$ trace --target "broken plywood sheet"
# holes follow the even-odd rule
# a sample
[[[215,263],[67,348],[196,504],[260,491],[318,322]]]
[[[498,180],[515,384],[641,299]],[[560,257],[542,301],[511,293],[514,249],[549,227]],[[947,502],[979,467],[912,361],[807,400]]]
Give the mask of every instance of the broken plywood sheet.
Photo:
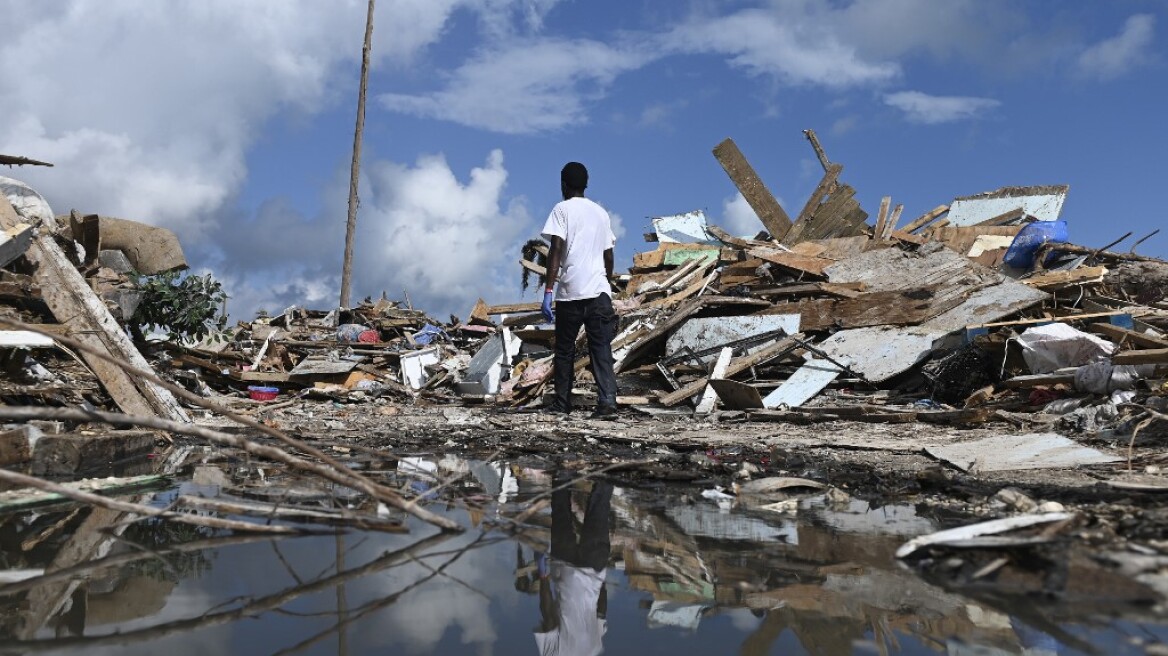
[[[757,389],[749,384],[727,379],[709,380],[709,385],[716,393],[723,407],[728,410],[737,410],[760,409],[764,407],[762,398]]]
[[[782,330],[789,335],[800,331],[800,317],[796,314],[775,314],[759,316],[730,316],[697,318],[688,320],[668,338],[666,344],[666,354],[671,357],[687,347],[697,351],[711,348],[746,338]]]
[[[925,451],[930,455],[955,466],[964,471],[976,473],[1030,469],[1066,468],[1084,465],[1120,462],[1122,459],[1091,448],[1085,447],[1067,438],[1054,433],[1038,433],[1014,436],[1001,436],[941,446],[926,447]]]
[[[763,401],[764,408],[773,409],[781,406],[792,407],[799,407],[817,395],[841,374],[842,370],[837,366],[826,361],[811,358],[779,387],[769,394]]]
[[[1058,219],[1069,188],[1069,185],[1046,185],[1048,186],[1006,187],[990,192],[957,198],[951,206],[947,218],[951,226],[971,226],[1020,208],[1027,214],[1041,221],[1053,221]]]

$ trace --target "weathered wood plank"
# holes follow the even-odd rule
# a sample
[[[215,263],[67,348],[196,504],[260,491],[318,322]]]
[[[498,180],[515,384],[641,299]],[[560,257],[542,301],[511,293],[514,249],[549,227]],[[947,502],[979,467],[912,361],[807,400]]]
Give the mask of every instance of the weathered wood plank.
[[[1168,348],[1168,339],[1160,338],[1143,333],[1127,329],[1107,323],[1092,323],[1087,328],[1089,332],[1103,335],[1118,343],[1123,342],[1136,345],[1140,347],[1149,349]]]
[[[33,476],[68,476],[98,470],[132,457],[145,455],[154,449],[155,435],[147,431],[112,431],[101,435],[88,435],[70,434],[41,436],[34,444],[30,472]]]
[[[1112,363],[1116,365],[1161,364],[1168,364],[1168,348],[1162,348],[1158,349],[1151,349],[1128,351],[1117,354],[1112,357]]]
[[[953,308],[964,300],[963,296],[939,294],[936,286],[899,291],[866,293],[855,298],[833,299],[805,299],[790,303],[777,304],[757,314],[801,314],[800,329],[806,331],[825,330],[832,327],[845,328],[856,328],[883,325],[917,325]]]
[[[752,257],[767,261],[785,268],[817,276],[823,276],[826,268],[837,262],[833,260],[819,257],[809,257],[778,250],[752,249],[747,253]]]
[[[949,205],[942,204],[927,212],[903,227],[901,230],[906,233],[912,233],[929,224],[945,213],[949,212]]]
[[[762,222],[772,239],[782,240],[793,225],[790,218],[774,196],[765,185],[732,139],[727,138],[713,149],[713,154]]]
[[[842,164],[830,164],[824,176],[805,204],[792,228],[781,242],[789,246],[802,241],[804,233],[815,212],[827,196],[836,190],[839,177],[843,169]]]

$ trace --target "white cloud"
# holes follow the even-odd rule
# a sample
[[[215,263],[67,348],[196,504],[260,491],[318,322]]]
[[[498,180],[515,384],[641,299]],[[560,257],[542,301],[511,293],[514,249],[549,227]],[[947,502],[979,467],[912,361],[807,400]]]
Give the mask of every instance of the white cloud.
[[[601,97],[617,75],[642,67],[651,58],[644,52],[591,40],[539,39],[480,53],[451,73],[443,90],[419,95],[384,93],[378,98],[387,109],[444,120],[507,134],[521,134],[555,130],[587,122],[587,102]]]
[[[901,110],[910,122],[929,124],[936,124],[973,119],[1001,105],[999,101],[987,98],[956,96],[933,96],[917,91],[904,91],[888,94],[883,97],[885,104]]]
[[[1077,62],[1078,70],[1083,76],[1104,80],[1119,77],[1147,61],[1150,56],[1150,47],[1154,39],[1155,17],[1149,14],[1137,14],[1128,18],[1119,34],[1093,45],[1080,54]]]
[[[505,200],[507,172],[502,151],[489,152],[483,165],[472,169],[462,181],[442,155],[423,155],[412,166],[381,160],[364,166],[354,253],[352,303],[366,297],[379,298],[383,291],[393,300],[403,300],[403,290],[416,305],[441,321],[451,313],[464,318],[477,296],[492,302],[511,302],[520,296],[518,257],[520,245],[539,231],[522,197]],[[238,226],[233,243],[224,245],[215,274],[232,288],[231,313],[241,319],[250,319],[259,308],[275,313],[292,304],[320,308],[334,307],[338,300],[344,229],[344,214],[307,219],[282,202],[272,202],[261,208],[255,220]],[[343,207],[347,186],[347,171],[333,182],[328,194],[330,207]]]
[[[304,217],[281,203],[271,203],[254,218],[233,208],[248,176],[247,155],[273,117],[310,116],[343,100],[355,85],[367,0],[205,0],[169,3],[128,0],[61,0],[53,3],[0,0],[0,13],[10,28],[0,46],[0,151],[55,162],[55,169],[20,168],[18,175],[47,197],[59,212],[72,208],[134,219],[175,229],[195,267],[211,264],[234,298],[232,309],[243,319],[260,306],[276,312],[291,303],[335,305],[343,228]],[[499,195],[506,177],[501,158],[494,156],[463,186],[440,160],[424,160],[415,167],[365,164],[362,217],[382,213],[361,222],[362,231],[385,219],[398,230],[371,234],[358,246],[377,255],[355,275],[355,294],[410,289],[416,302],[426,303],[425,290],[434,290],[440,307],[484,280],[483,253],[497,253],[527,217],[521,200],[508,205]],[[536,31],[555,0],[399,0],[378,4],[372,56],[374,65],[407,66],[441,37],[455,12],[468,11],[479,17],[488,37],[519,21],[513,32]],[[403,236],[424,247],[444,244],[427,267],[408,256]],[[426,190],[409,190],[393,181],[402,179],[449,192],[451,197],[416,198]],[[348,167],[329,207],[344,207]],[[449,262],[436,264],[449,246],[470,251]],[[414,211],[435,233],[410,224],[402,212]],[[502,221],[486,228],[467,223],[475,219]],[[389,242],[379,253],[378,239]]]
[[[765,229],[757,215],[741,193],[736,193],[735,195],[724,200],[723,205],[721,227],[736,236],[753,237]]]
[[[806,84],[837,88],[886,82],[900,76],[900,67],[893,62],[870,61],[858,53],[831,24],[820,21],[814,4],[800,0],[792,2],[773,2],[773,9],[747,9],[724,16],[697,16],[662,36],[659,42],[670,52],[683,54],[712,53],[727,56],[730,63],[753,75],[770,75],[787,84]]]

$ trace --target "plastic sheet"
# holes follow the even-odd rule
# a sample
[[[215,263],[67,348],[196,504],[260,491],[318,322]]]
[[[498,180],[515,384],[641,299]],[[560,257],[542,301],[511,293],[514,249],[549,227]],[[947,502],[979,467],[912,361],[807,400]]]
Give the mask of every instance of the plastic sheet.
[[[1094,335],[1081,331],[1062,323],[1053,323],[1028,329],[1016,340],[1023,348],[1023,356],[1032,374],[1046,374],[1065,367],[1075,367],[1108,360],[1115,349],[1113,344]]]

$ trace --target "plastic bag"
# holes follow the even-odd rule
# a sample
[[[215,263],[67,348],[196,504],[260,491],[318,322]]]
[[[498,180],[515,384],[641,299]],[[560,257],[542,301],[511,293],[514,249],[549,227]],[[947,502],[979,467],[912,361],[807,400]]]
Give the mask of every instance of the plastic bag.
[[[1115,349],[1113,344],[1094,335],[1081,331],[1061,322],[1029,328],[1016,339],[1023,349],[1023,356],[1032,374],[1049,373],[1064,367],[1075,367],[1108,360]]]
[[[1019,232],[1005,254],[1003,261],[1007,266],[1023,269],[1029,269],[1034,265],[1036,253],[1040,247],[1049,242],[1066,243],[1069,237],[1066,221],[1057,221],[1039,221],[1025,226]]]

